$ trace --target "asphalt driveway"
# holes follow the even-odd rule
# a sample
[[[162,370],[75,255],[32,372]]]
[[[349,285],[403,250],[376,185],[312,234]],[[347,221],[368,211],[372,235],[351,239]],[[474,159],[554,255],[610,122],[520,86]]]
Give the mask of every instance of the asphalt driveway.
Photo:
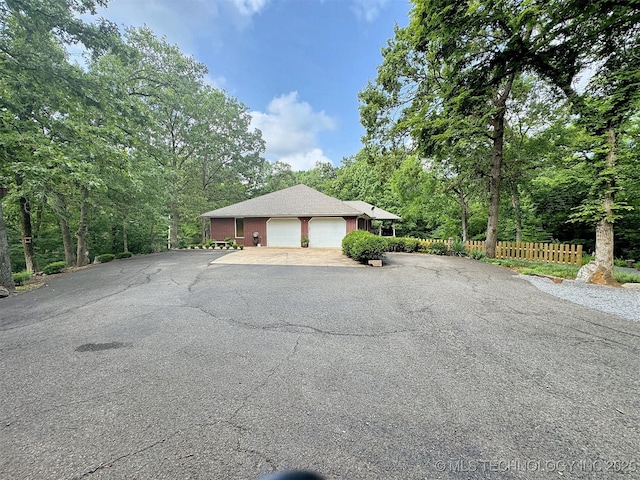
[[[640,478],[640,324],[549,296],[505,269],[465,259],[391,254],[386,268],[211,264],[226,251],[179,251],[124,259],[49,279],[47,287],[0,301],[0,478],[60,479],[137,478],[255,479],[261,474],[284,468],[311,468],[331,479],[455,479]]]

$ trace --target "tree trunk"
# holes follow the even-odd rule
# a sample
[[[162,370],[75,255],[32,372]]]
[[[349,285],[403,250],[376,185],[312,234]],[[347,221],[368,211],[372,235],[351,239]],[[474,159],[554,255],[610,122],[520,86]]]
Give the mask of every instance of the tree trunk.
[[[596,271],[591,281],[595,283],[611,285],[619,285],[613,276],[614,264],[614,190],[615,184],[612,175],[606,184],[603,199],[604,217],[600,220],[596,226],[596,250],[595,255]],[[608,150],[606,162],[606,169],[610,170],[615,167],[616,155],[615,149],[616,137],[614,128],[609,128],[607,135]]]
[[[124,220],[123,223],[123,252],[128,252],[128,244],[127,231],[126,220]]]
[[[19,217],[21,229],[22,241],[27,271],[32,272],[37,271],[37,264],[34,249],[34,244],[30,204],[27,198],[22,195],[19,200]]]
[[[516,225],[516,242],[522,242],[522,214],[520,202],[520,197],[517,184],[511,182],[511,198],[512,206],[514,210],[514,214]]]
[[[460,206],[461,212],[462,239],[465,243],[468,239],[468,206],[466,198],[462,190],[457,191],[458,197],[458,201]]]
[[[500,199],[500,186],[502,175],[503,152],[504,138],[504,119],[506,112],[506,102],[510,95],[511,89],[515,78],[515,74],[511,74],[505,84],[502,92],[495,91],[493,100],[493,104],[496,110],[491,122],[493,144],[491,158],[491,170],[489,184],[489,210],[485,246],[485,255],[490,258],[495,258],[496,253],[498,230]]]
[[[76,254],[75,252],[68,220],[63,215],[59,215],[58,218],[62,236],[64,251],[65,258],[65,262],[67,266],[71,266],[75,265],[76,261]]]
[[[178,248],[178,216],[179,216],[177,203],[173,203],[171,207],[171,238],[170,245],[172,249]]]
[[[11,265],[9,252],[9,248],[3,216],[2,202],[0,198],[0,285],[8,290],[11,294],[15,292],[15,284],[12,275]]]
[[[76,235],[78,240],[77,247],[77,266],[83,266],[89,264],[88,237],[88,202],[89,192],[87,187],[81,187],[82,199],[80,209],[80,216],[79,227]]]
[[[504,128],[504,110],[495,115],[493,122],[493,145],[491,163],[491,170],[489,182],[489,211],[485,247],[485,255],[490,258],[495,258],[496,253],[500,202],[500,187],[502,170],[503,150]]]

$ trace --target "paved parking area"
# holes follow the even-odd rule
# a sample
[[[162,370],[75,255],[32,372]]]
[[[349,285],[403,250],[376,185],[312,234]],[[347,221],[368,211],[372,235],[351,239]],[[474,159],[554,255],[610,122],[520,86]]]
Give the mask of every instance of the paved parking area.
[[[639,478],[640,398],[640,323],[576,305],[546,294],[508,270],[468,259],[390,253],[384,268],[237,264],[212,262],[236,253],[203,250],[167,252],[118,260],[46,279],[47,286],[0,301],[0,479],[167,479],[252,480],[277,469],[306,468],[322,473],[328,480],[518,480]]]
[[[212,261],[215,264],[230,264],[277,265],[320,266],[359,267],[365,266],[343,255],[341,249],[335,248],[288,248],[266,247],[254,247],[236,251]]]

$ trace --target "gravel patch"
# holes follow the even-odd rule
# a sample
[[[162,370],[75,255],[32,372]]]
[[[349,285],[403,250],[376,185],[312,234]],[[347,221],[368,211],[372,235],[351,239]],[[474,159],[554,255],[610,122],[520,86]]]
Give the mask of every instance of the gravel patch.
[[[640,290],[618,288],[584,283],[571,280],[566,280],[558,284],[547,278],[527,275],[518,275],[518,277],[525,279],[544,292],[574,303],[604,312],[614,314],[632,320],[640,322]]]

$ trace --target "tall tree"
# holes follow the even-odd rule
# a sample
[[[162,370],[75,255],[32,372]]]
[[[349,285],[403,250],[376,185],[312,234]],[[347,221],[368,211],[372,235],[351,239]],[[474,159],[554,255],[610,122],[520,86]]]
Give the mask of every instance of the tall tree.
[[[533,29],[533,22],[521,22],[520,15],[522,8],[522,2],[461,2],[450,0],[415,0],[410,15],[410,23],[406,28],[395,28],[395,37],[383,52],[384,60],[378,71],[376,85],[370,84],[361,94],[363,122],[370,138],[385,130],[384,140],[409,133],[420,151],[427,156],[435,155],[442,159],[450,158],[446,149],[474,137],[478,148],[489,148],[485,167],[488,177],[489,211],[486,235],[486,254],[494,257],[497,242],[505,128],[505,117],[514,82],[520,71],[517,63],[500,54],[507,44],[529,38]]]
[[[580,122],[594,138],[592,153],[596,170],[593,180],[597,190],[584,205],[581,217],[596,223],[596,268],[593,279],[599,283],[616,284],[613,274],[614,242],[614,225],[628,207],[616,201],[616,194],[619,190],[617,156],[620,130],[628,119],[637,111],[640,99],[640,5],[637,1],[599,0],[586,3],[578,0],[556,0],[541,2],[531,2],[527,8],[528,12],[536,17],[538,35],[508,49],[504,54],[535,71],[563,92]],[[585,89],[580,89],[579,76],[593,73]],[[593,202],[594,197],[599,199],[597,203]]]
[[[96,13],[96,7],[107,5],[103,0],[87,0],[80,2],[72,0],[52,0],[48,2],[33,0],[6,0],[0,4],[0,88],[3,93],[0,100],[2,123],[0,130],[3,140],[0,149],[1,167],[5,172],[9,170],[14,178],[18,200],[27,268],[35,269],[35,259],[32,242],[27,241],[31,236],[30,195],[41,188],[37,181],[38,177],[30,175],[30,168],[46,155],[49,144],[48,134],[53,130],[52,124],[58,121],[68,113],[63,106],[73,97],[79,102],[91,102],[90,95],[80,70],[68,63],[64,48],[71,44],[81,44],[94,55],[98,55],[113,44],[113,39],[117,37],[117,28],[105,21],[89,24],[80,19],[81,14]]]

